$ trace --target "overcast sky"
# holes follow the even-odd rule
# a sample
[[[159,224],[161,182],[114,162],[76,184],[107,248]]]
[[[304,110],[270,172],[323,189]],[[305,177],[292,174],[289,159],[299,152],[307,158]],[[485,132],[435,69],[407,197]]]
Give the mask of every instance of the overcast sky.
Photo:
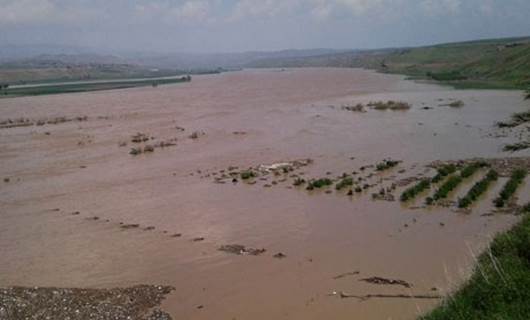
[[[366,48],[419,45],[481,38],[530,35],[530,0],[0,0],[0,44],[59,44],[91,47],[110,50],[213,52],[228,52],[254,50],[274,50],[292,48]]]

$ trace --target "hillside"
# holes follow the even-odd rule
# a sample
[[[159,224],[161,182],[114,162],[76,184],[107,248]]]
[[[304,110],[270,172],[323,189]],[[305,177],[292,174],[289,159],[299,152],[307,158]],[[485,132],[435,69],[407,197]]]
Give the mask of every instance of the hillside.
[[[423,47],[357,51],[308,57],[284,59],[271,59],[256,61],[249,65],[255,67],[305,67],[309,66],[342,67],[360,67],[374,69],[384,72],[405,74],[410,76],[445,81],[458,86],[519,88],[526,87],[530,84],[530,38],[509,38],[445,44]]]

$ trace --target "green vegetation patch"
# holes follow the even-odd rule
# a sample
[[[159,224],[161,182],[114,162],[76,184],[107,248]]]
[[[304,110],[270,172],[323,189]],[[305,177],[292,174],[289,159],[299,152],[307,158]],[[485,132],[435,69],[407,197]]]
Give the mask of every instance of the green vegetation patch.
[[[353,178],[351,177],[344,177],[343,179],[338,182],[335,186],[336,190],[341,190],[344,188],[351,186],[353,186]]]
[[[420,182],[413,186],[405,190],[402,194],[400,198],[401,201],[404,202],[410,200],[414,198],[420,193],[430,188],[431,183],[429,179],[424,179],[420,181]]]
[[[455,172],[456,172],[457,168],[454,164],[449,164],[439,167],[437,170],[438,173],[432,178],[431,182],[433,183],[437,183],[441,181],[447,176]]]
[[[333,182],[331,179],[327,178],[320,178],[322,179],[313,180],[309,182],[308,181],[308,185],[306,189],[309,190],[318,189],[329,186],[333,184]]]
[[[479,169],[487,166],[487,164],[482,162],[476,162],[478,163],[473,163],[467,166],[462,169],[460,174],[462,178],[467,178],[471,176]]]
[[[460,208],[465,208],[472,204],[473,202],[477,200],[480,195],[486,192],[491,182],[498,180],[498,173],[494,170],[490,170],[485,177],[476,183],[468,192],[464,197],[459,199],[458,206]]]
[[[469,77],[463,75],[460,71],[451,71],[447,72],[427,72],[427,76],[437,81],[448,81],[467,80],[468,78]]]
[[[256,177],[256,173],[255,172],[251,170],[247,170],[240,173],[240,175],[241,179],[246,180]]]
[[[406,102],[389,100],[390,101],[383,102],[385,101],[377,101],[368,103],[367,106],[371,107],[376,110],[394,110],[392,111],[401,110],[407,110],[411,108],[410,104]]]
[[[134,80],[112,81],[70,83],[64,84],[54,84],[38,86],[18,87],[8,87],[3,90],[1,97],[32,96],[54,94],[71,93],[97,91],[105,90],[122,89],[147,86],[152,86],[154,87],[160,85],[187,82],[191,82],[191,76],[185,76],[178,78]]]
[[[501,191],[499,195],[494,201],[495,206],[499,208],[504,207],[509,200],[524,180],[527,174],[527,171],[523,169],[514,170],[509,180],[505,185]]]
[[[438,201],[436,200],[447,198],[447,195],[457,187],[463,180],[463,178],[459,175],[456,175],[449,177],[447,181],[437,190],[433,196],[433,200]]]
[[[521,320],[530,319],[530,216],[527,214],[520,223],[507,232],[496,236],[489,250],[480,255],[474,272],[470,280],[450,298],[437,308],[427,315],[420,318],[422,320],[457,320],[480,319],[499,319]],[[530,208],[527,204],[527,213]]]

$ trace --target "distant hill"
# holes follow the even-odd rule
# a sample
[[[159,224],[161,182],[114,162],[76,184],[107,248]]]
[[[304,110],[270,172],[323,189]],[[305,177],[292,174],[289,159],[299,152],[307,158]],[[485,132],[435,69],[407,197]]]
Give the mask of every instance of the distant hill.
[[[374,50],[354,51],[308,57],[282,58],[263,59],[249,63],[248,67],[357,67],[374,69],[383,72],[404,74],[416,77],[445,81],[461,87],[495,87],[522,88],[530,86],[530,37],[520,38],[492,39],[412,48],[398,48]]]
[[[295,50],[289,50],[262,52],[222,53],[213,53],[209,54],[201,53],[178,53],[158,54],[140,53],[127,55],[131,61],[141,65],[145,65],[163,68],[172,68],[184,70],[191,69],[241,68],[252,64],[253,62],[265,59],[284,59],[306,57],[342,52],[345,50],[323,49]]]
[[[469,87],[524,88],[530,86],[530,37],[518,38],[492,39],[409,48],[392,48],[372,50],[341,50],[327,49],[289,50],[265,52],[219,53],[206,54],[186,53],[122,53],[118,54],[104,53],[95,53],[95,50],[77,47],[45,46],[26,46],[18,47],[0,46],[0,82],[44,81],[158,76],[187,73],[206,73],[229,69],[250,68],[320,67],[367,68],[382,72],[406,74],[412,77],[443,81],[456,86]]]

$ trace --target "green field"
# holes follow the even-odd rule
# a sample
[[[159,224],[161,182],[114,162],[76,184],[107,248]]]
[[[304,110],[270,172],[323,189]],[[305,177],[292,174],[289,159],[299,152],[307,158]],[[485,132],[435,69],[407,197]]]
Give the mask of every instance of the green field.
[[[34,86],[11,87],[0,89],[0,98],[5,98],[23,96],[30,96],[54,94],[67,93],[83,92],[107,90],[149,86],[154,86],[177,83],[187,82],[191,81],[191,77],[187,76],[176,78],[148,79],[134,80],[112,81],[106,81],[83,83],[84,82],[59,84],[50,84]]]

